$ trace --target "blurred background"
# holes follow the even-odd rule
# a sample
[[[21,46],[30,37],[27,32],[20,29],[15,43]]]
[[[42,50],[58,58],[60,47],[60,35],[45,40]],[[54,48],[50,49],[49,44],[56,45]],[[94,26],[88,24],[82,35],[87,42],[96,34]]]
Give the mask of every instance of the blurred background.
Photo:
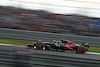
[[[4,0],[0,1],[0,28],[5,28],[18,29],[34,31],[47,32],[56,33],[67,34],[78,35],[89,36],[96,37],[100,37],[100,5],[100,1],[98,0]]]
[[[76,41],[84,41],[88,40],[86,41],[92,42],[93,45],[100,45],[99,38],[95,39],[89,38],[85,39],[83,36],[83,40],[81,40],[82,37],[77,37],[77,40],[72,35],[90,36],[93,37],[100,37],[100,0],[0,0],[0,28],[26,30],[32,31],[47,32],[54,33],[67,34],[71,34],[72,37],[68,37]],[[92,58],[94,60],[88,60],[93,56],[91,55],[85,55],[83,56],[88,58],[87,60],[85,57],[85,59],[73,58],[69,55],[70,57],[61,58],[59,55],[59,57],[50,55],[46,55],[35,53],[34,52],[36,51],[29,50],[23,47],[11,46],[1,46],[2,44],[1,42],[0,49],[0,66],[3,67],[34,67],[66,67],[67,65],[71,67],[82,67],[88,65],[88,67],[100,67],[100,62],[97,61]],[[4,40],[3,42],[8,41],[6,42],[11,42],[21,44],[28,43],[28,41],[23,41],[11,39],[10,41],[8,40],[2,39]],[[91,50],[93,51],[95,50],[100,53],[100,48],[92,47]],[[23,37],[25,40],[24,36],[27,35],[28,31],[26,34],[24,32],[21,32],[20,38]],[[5,31],[2,33],[1,29],[0,31],[1,31],[0,35],[2,36],[2,35]],[[98,58],[100,58],[95,56],[93,57],[99,60]],[[76,55],[75,53],[76,56],[80,56],[81,57],[83,55],[78,55],[80,54]],[[26,39],[31,37],[31,34],[28,38],[28,36],[26,36],[27,38]],[[36,33],[35,34],[42,36],[42,33],[41,35]],[[15,36],[16,35],[12,35],[13,33],[9,35]],[[18,33],[20,32],[17,32],[17,35],[20,35]],[[59,38],[62,36],[56,36]],[[45,36],[50,36],[49,34]],[[24,35],[22,36],[23,33],[26,35]],[[8,34],[10,33],[5,32]],[[18,38],[17,36],[15,37]],[[36,37],[38,38],[37,35]],[[1,38],[0,40],[2,40]],[[30,40],[29,42],[31,42]],[[73,55],[74,57],[74,53]],[[65,62],[66,60],[66,64]],[[16,31],[15,32],[16,34]],[[53,39],[53,36],[52,37]],[[48,39],[49,41],[49,38]],[[33,43],[33,40],[32,41]],[[86,63],[83,63],[84,62]],[[61,64],[58,64],[59,63]]]

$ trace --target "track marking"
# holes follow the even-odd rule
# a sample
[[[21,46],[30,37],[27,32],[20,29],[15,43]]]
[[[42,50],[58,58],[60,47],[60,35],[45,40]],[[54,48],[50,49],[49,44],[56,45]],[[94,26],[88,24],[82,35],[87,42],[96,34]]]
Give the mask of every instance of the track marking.
[[[100,55],[100,53],[92,52],[86,52],[86,54],[91,54]]]

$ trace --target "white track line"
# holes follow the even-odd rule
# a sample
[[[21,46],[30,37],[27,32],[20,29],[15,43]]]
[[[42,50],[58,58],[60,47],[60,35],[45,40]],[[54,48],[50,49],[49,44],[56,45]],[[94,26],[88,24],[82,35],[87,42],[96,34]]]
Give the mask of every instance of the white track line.
[[[91,54],[100,55],[100,53],[92,52],[86,52],[86,54]]]
[[[0,45],[11,46],[12,46],[12,44],[8,44],[0,43]]]

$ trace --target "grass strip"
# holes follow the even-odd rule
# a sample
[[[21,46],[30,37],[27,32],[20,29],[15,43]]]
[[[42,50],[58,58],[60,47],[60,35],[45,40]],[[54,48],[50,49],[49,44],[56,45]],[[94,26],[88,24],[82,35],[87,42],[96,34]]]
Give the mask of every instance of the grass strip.
[[[4,43],[11,44],[24,45],[31,43],[35,43],[37,41],[30,40],[26,40],[18,39],[6,38],[0,38],[0,43]]]

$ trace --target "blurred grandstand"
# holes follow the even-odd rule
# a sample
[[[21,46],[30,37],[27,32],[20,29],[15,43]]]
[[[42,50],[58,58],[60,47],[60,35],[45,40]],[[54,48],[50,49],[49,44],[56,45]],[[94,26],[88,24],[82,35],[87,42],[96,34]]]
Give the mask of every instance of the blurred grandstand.
[[[100,37],[100,18],[97,18],[91,17],[75,14],[59,14],[53,13],[43,10],[32,10],[19,8],[3,6],[0,6],[0,28],[6,28],[17,29],[28,30],[33,31],[48,32],[54,33],[69,34],[81,35],[88,36]]]

